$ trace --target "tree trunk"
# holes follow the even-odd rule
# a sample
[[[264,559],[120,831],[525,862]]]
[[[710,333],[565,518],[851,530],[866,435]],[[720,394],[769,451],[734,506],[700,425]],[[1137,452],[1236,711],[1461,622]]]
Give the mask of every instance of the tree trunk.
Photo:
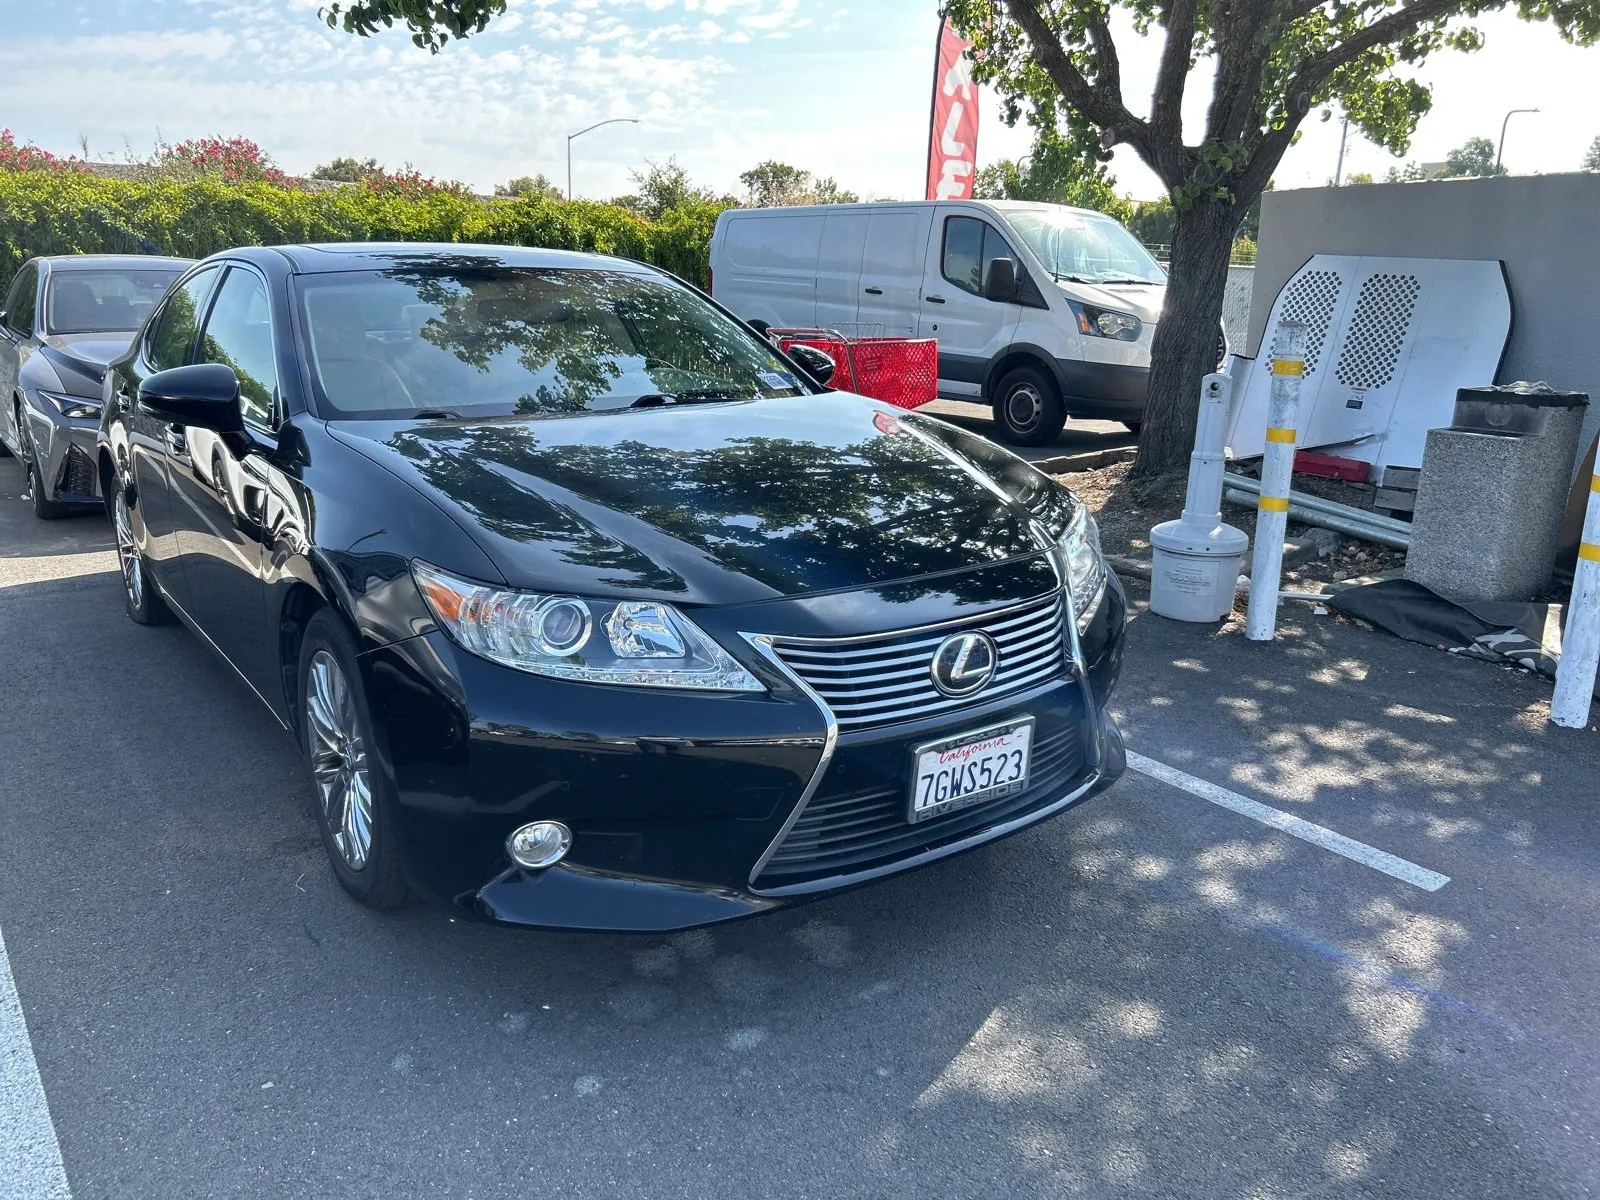
[[[1151,476],[1186,468],[1194,443],[1201,377],[1216,369],[1222,310],[1234,233],[1243,210],[1232,204],[1212,202],[1176,212],[1165,305],[1152,345],[1149,390],[1134,475]]]

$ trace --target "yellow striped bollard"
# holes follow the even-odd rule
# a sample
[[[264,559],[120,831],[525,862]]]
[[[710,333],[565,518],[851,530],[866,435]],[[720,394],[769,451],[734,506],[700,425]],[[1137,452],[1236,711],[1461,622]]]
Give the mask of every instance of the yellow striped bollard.
[[[1588,724],[1597,668],[1600,663],[1600,471],[1591,477],[1586,514],[1566,617],[1561,654],[1551,707],[1550,719],[1554,724],[1569,728],[1584,728]]]
[[[1305,371],[1306,325],[1291,319],[1280,324],[1274,339],[1270,367],[1272,377],[1247,614],[1246,635],[1249,640],[1270,641],[1274,639],[1286,524],[1294,458],[1301,384]]]

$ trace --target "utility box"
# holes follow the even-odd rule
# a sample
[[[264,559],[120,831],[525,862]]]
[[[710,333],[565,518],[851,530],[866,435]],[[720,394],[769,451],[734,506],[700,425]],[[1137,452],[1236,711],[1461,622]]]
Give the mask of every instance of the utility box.
[[[1523,601],[1534,597],[1548,584],[1588,397],[1584,393],[1560,392],[1546,384],[1520,383],[1458,390],[1452,425],[1428,431],[1404,575],[1449,599],[1461,601]]]

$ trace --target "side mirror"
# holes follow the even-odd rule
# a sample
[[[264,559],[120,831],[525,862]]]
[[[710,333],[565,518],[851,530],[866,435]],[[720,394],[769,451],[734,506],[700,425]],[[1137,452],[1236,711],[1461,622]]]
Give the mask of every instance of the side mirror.
[[[138,388],[138,406],[154,416],[179,424],[211,430],[218,433],[240,432],[244,430],[238,379],[231,367],[216,362],[177,367],[157,372],[145,378]]]
[[[836,365],[833,359],[823,351],[807,345],[795,345],[790,347],[788,354],[818,385],[827,386],[836,372]]]
[[[1011,302],[1016,300],[1018,292],[1018,284],[1015,261],[1009,258],[999,257],[990,261],[985,273],[984,284],[984,297],[992,301]]]

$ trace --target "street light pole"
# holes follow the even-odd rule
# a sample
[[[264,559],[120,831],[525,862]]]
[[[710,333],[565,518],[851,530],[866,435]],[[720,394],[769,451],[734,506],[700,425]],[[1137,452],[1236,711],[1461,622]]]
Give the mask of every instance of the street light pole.
[[[1349,121],[1347,115],[1343,120],[1334,184],[1335,188],[1341,186],[1342,178],[1342,171],[1345,155]]]
[[[602,126],[614,123],[639,123],[638,119],[632,118],[612,118],[597,123],[571,134],[567,135],[567,197],[569,201],[573,198],[572,177],[572,140]]]
[[[1495,163],[1495,173],[1499,175],[1506,131],[1510,116],[1520,113],[1537,113],[1541,110],[1537,108],[1524,108],[1507,111],[1502,124],[1502,130],[1499,141]]]

